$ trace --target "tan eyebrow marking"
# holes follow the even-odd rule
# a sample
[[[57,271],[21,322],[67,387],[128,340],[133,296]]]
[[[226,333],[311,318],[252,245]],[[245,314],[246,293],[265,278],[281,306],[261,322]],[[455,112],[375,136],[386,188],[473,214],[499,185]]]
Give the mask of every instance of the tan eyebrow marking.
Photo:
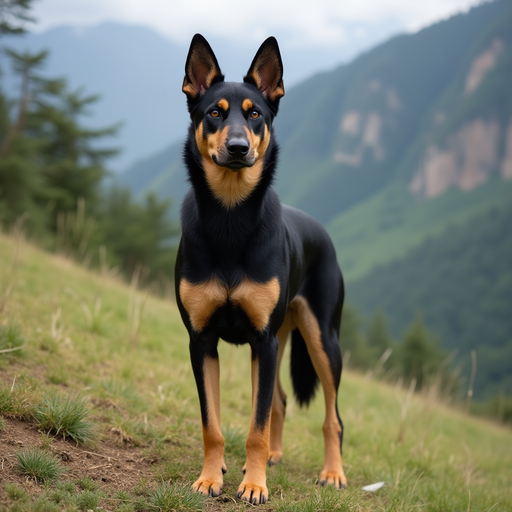
[[[243,110],[247,111],[248,110],[253,107],[253,104],[251,100],[249,99],[245,99],[243,102],[242,106]]]
[[[229,106],[229,104],[227,100],[223,98],[218,102],[218,106],[222,109],[226,111],[228,110]]]

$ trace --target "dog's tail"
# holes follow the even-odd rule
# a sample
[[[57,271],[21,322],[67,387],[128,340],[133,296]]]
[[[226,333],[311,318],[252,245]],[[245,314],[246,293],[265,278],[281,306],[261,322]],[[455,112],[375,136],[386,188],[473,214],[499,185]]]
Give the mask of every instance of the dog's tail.
[[[291,332],[291,360],[290,365],[292,382],[295,396],[300,406],[308,406],[311,400],[314,398],[319,379],[316,373],[309,355],[305,341],[297,328]]]

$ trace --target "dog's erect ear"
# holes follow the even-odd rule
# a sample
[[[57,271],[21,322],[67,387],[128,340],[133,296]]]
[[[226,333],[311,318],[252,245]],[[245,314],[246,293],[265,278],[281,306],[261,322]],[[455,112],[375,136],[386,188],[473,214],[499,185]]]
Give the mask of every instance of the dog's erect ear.
[[[283,75],[283,67],[280,53],[277,41],[274,37],[269,37],[263,42],[255,56],[246,76],[243,79],[245,83],[252,83],[258,88],[269,103],[274,103],[276,107],[279,100],[285,93],[282,79]]]
[[[220,69],[216,58],[209,44],[202,35],[196,34],[192,39],[185,66],[185,76],[182,89],[187,96],[188,100],[195,100],[201,96],[215,83],[224,81],[224,77]]]

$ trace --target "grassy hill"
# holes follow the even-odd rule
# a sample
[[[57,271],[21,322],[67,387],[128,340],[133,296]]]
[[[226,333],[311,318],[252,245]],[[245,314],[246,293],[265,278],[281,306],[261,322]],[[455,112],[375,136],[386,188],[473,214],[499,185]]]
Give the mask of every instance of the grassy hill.
[[[108,268],[95,274],[58,256],[52,256],[23,241],[0,234],[0,446],[1,470],[0,510],[89,510],[100,506],[107,510],[247,510],[235,497],[244,458],[244,443],[250,415],[250,359],[247,347],[236,348],[221,342],[221,396],[228,469],[224,493],[217,499],[200,500],[186,489],[200,472],[202,447],[198,402],[188,355],[187,337],[172,299],[158,299],[110,277]],[[375,382],[348,370],[344,374],[338,403],[345,425],[344,461],[350,487],[343,492],[318,488],[314,483],[322,466],[323,399],[317,398],[308,411],[300,410],[290,398],[287,412],[284,463],[267,470],[271,501],[260,509],[281,511],[438,510],[511,510],[512,431],[465,415],[452,406],[447,407],[432,387],[408,400],[400,386]],[[84,446],[39,432],[33,415],[45,397],[84,397],[90,410],[86,420],[92,423],[94,439]],[[58,461],[65,472],[43,486],[17,471],[16,455],[34,446]],[[386,486],[372,495],[361,490],[361,486],[383,480]],[[284,387],[291,395],[291,391],[286,362],[283,366]],[[4,352],[20,346],[21,350]]]

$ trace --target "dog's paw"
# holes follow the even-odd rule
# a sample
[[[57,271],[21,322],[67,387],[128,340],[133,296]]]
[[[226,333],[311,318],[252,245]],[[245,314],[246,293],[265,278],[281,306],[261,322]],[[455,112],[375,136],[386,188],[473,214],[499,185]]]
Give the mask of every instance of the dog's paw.
[[[268,490],[266,485],[258,485],[251,483],[243,481],[239,487],[237,495],[240,500],[246,501],[254,505],[267,503],[268,498]]]
[[[205,478],[201,476],[192,486],[193,491],[201,493],[206,496],[216,497],[220,495],[223,484],[223,479]]]
[[[342,489],[346,487],[347,481],[343,471],[339,472],[329,471],[322,471],[320,475],[319,481],[320,485],[331,485],[338,489]]]
[[[282,456],[282,452],[278,451],[270,451],[268,463],[269,466],[278,464],[281,460]]]

